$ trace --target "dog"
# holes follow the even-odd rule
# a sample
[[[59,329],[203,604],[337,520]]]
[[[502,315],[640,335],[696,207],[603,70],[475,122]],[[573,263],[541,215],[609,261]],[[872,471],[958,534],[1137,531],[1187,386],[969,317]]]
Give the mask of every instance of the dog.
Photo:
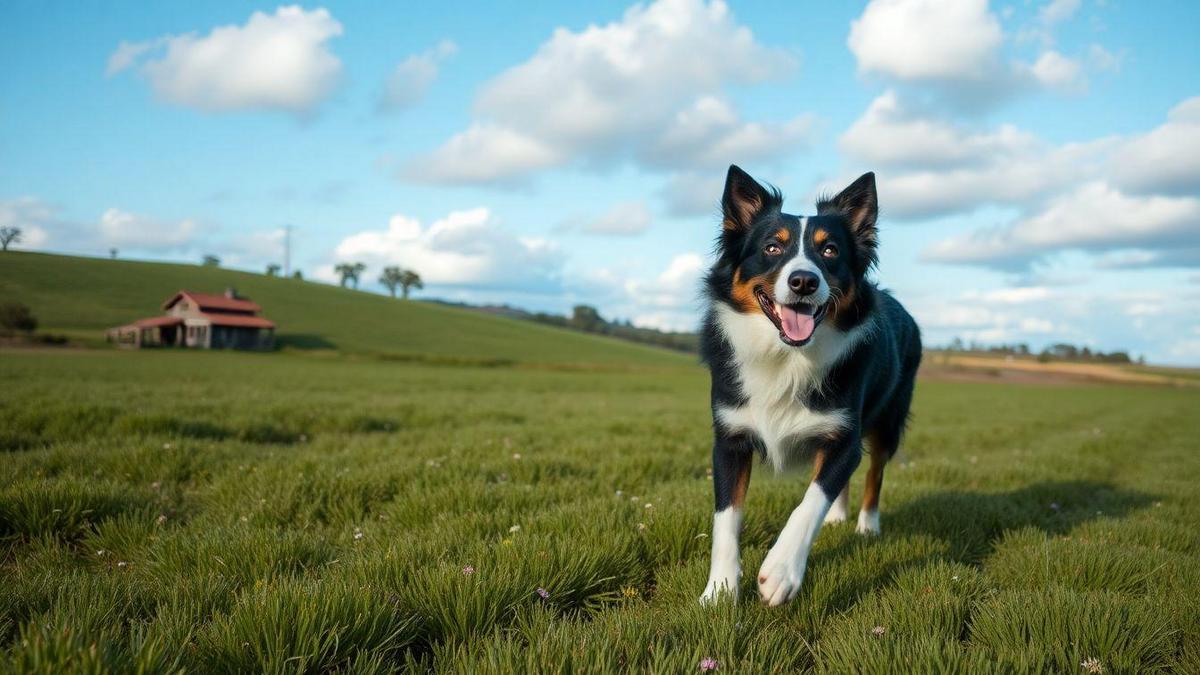
[[[758,594],[769,607],[793,600],[804,578],[809,551],[823,523],[847,519],[849,479],[860,463],[865,439],[871,458],[856,531],[867,535],[880,533],[879,500],[885,465],[896,452],[907,423],[922,348],[917,323],[894,297],[866,277],[877,262],[877,197],[874,173],[865,174],[835,196],[818,199],[815,216],[783,214],[781,192],[766,188],[737,166],[729,167],[721,205],[724,222],[716,244],[717,258],[704,281],[708,307],[702,328],[701,357],[711,372],[711,402],[714,436],[712,456],[715,503],[710,574],[700,602],[713,603],[724,593],[737,600],[740,571],[738,539],[754,455],[761,455],[779,471],[792,456],[813,456],[813,479],[764,560],[757,577]]]

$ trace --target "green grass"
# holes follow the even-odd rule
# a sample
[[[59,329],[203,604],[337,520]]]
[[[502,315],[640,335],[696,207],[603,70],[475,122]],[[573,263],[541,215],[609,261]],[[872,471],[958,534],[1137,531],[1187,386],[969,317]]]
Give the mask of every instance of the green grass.
[[[742,603],[702,609],[696,602],[707,575],[711,497],[706,375],[694,366],[581,370],[461,367],[287,354],[10,350],[0,360],[0,672],[385,672],[434,669],[451,672],[697,672],[701,658],[716,658],[721,672],[1081,672],[1084,659],[1097,658],[1107,672],[1200,672],[1199,490],[1200,392],[1190,389],[920,383],[908,447],[886,476],[880,538],[861,539],[847,523],[822,530],[799,599],[784,608],[766,609],[754,601],[753,572],[804,489],[807,471],[776,477],[758,467],[747,504]]]
[[[105,329],[161,313],[161,303],[180,289],[218,293],[231,286],[261,305],[264,315],[277,323],[279,343],[284,348],[370,354],[390,358],[500,364],[511,362],[619,366],[687,363],[695,357],[643,345],[419,301],[398,301],[384,296],[327,285],[196,265],[140,262],[17,252],[0,254],[0,302],[18,301],[30,306],[40,323],[39,331],[66,335],[89,344],[103,341]]]

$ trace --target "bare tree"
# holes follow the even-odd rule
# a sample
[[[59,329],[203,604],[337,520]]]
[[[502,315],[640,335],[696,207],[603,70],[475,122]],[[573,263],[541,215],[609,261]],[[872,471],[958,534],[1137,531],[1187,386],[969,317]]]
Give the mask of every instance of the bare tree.
[[[13,226],[4,226],[0,228],[0,250],[7,251],[10,244],[22,242],[22,232],[21,228]]]
[[[414,288],[418,290],[423,289],[423,281],[418,273],[412,270],[403,270],[401,277],[400,283],[402,287],[402,297],[407,300],[410,292],[410,288]]]

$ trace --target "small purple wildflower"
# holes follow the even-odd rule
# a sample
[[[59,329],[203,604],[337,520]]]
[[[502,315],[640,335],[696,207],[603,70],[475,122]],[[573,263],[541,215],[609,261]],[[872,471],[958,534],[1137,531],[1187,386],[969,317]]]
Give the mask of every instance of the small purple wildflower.
[[[549,598],[550,594],[545,588],[540,587],[536,589],[536,594],[544,600]]]
[[[714,671],[718,669],[718,664],[717,660],[710,657],[706,657],[699,662],[699,670],[703,672]]]
[[[462,573],[466,576],[470,576],[474,574],[476,570],[473,566],[467,565],[462,568]]]

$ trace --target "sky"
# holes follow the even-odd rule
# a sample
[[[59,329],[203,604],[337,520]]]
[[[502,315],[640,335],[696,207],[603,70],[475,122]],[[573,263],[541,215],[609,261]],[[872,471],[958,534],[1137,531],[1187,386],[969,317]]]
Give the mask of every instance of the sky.
[[[929,344],[1026,342],[1036,349],[1059,340],[1106,351],[1123,349],[1157,363],[1200,366],[1200,40],[1200,2],[885,0],[825,3],[732,2],[332,3],[300,6],[244,3],[53,3],[16,0],[0,4],[0,225],[22,227],[25,250],[191,262],[216,253],[228,267],[257,271],[282,260],[284,226],[292,226],[292,265],[310,279],[335,283],[337,262],[365,262],[364,289],[383,293],[376,279],[386,264],[413,268],[427,280],[423,296],[566,313],[578,303],[594,304],[604,316],[665,329],[695,330],[703,310],[699,289],[719,226],[718,204],[725,172],[732,162],[784,191],[786,213],[812,214],[815,195],[838,190],[869,169],[878,175],[881,263],[873,275],[914,313]]]

